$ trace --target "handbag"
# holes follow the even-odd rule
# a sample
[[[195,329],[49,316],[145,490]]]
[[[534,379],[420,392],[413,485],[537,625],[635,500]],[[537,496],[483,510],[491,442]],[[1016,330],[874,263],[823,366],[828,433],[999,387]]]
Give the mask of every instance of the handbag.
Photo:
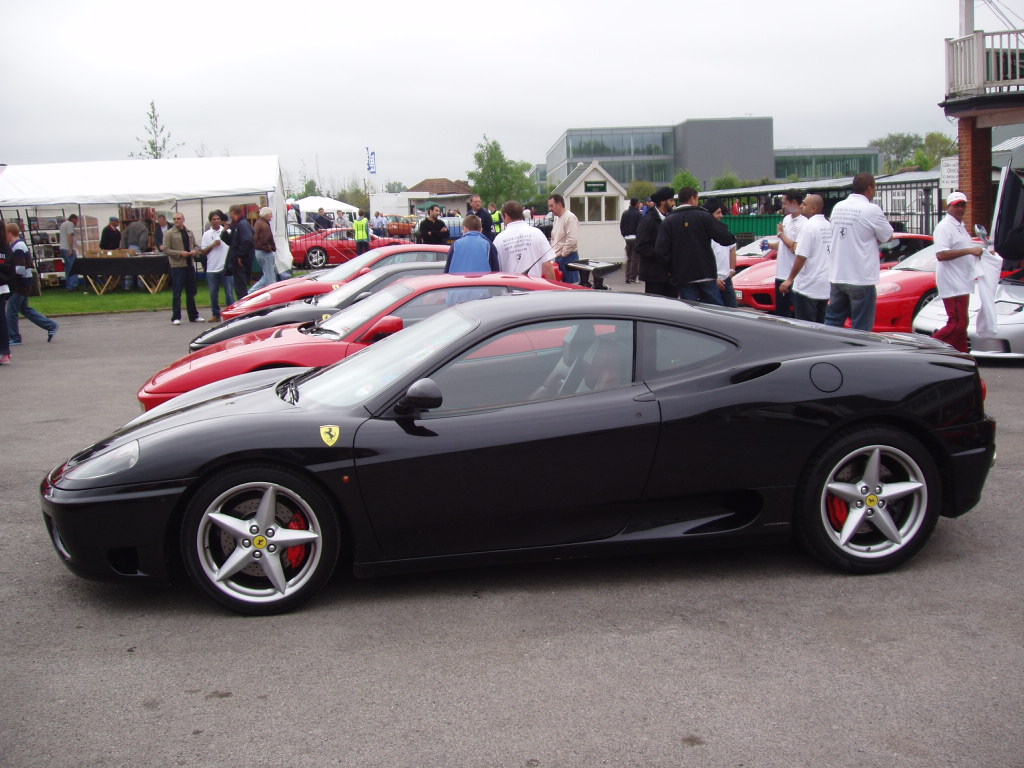
[[[37,297],[41,296],[41,281],[38,269],[33,259],[32,262],[32,282],[29,291],[29,297]]]

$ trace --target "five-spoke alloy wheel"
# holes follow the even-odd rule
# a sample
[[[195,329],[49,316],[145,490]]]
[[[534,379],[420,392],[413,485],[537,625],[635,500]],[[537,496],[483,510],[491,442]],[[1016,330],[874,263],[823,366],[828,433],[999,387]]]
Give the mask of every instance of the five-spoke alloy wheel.
[[[305,262],[307,267],[313,269],[319,269],[327,266],[329,262],[329,256],[325,248],[315,247],[310,249],[307,253]]]
[[[243,614],[262,615],[290,610],[313,595],[327,580],[335,567],[340,547],[339,522],[321,491],[297,473],[267,465],[227,471],[206,481],[187,507],[182,524],[181,549],[186,571],[197,586],[221,604]]]
[[[854,429],[838,436],[812,458],[798,501],[798,536],[803,545],[822,560],[850,571],[866,573],[885,571],[910,559],[926,542],[937,522],[942,494],[939,476],[930,454],[916,439],[897,429],[879,426]]]

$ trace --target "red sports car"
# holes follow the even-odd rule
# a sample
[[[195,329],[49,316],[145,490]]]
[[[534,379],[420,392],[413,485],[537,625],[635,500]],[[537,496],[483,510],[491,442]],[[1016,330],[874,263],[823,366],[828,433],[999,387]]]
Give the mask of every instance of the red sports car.
[[[938,248],[934,245],[930,245],[888,269],[882,271],[876,288],[877,300],[875,331],[911,332],[913,319],[917,312],[937,295],[935,270],[937,263],[935,256]],[[765,263],[747,269],[732,279],[738,300],[742,305],[766,311],[775,311],[775,263]]]
[[[775,292],[776,254],[773,249],[770,253],[771,260],[753,264],[733,277],[733,284],[740,304],[764,311],[775,312]],[[931,245],[933,241],[933,236],[910,233],[896,233],[890,241],[880,246],[881,267],[884,274],[912,255]],[[879,328],[876,324],[876,330],[909,330],[909,326],[905,328]],[[883,294],[880,286],[879,297]],[[935,288],[933,279],[931,288]]]
[[[337,228],[328,230],[318,230],[289,240],[294,263],[313,269],[320,269],[332,264],[344,263],[356,257],[358,252],[353,228]],[[370,234],[370,247],[375,248],[393,244],[403,243],[406,241]]]
[[[445,262],[450,246],[422,245],[403,243],[373,249],[351,260],[328,270],[275,283],[247,295],[223,310],[221,314],[223,319],[230,320],[249,312],[304,299],[315,295],[327,293],[366,272],[391,264],[415,262]]]
[[[178,395],[219,380],[253,371],[292,366],[314,367],[332,364],[385,337],[453,305],[466,301],[512,293],[542,290],[566,290],[575,287],[526,276],[502,273],[439,275],[411,278],[394,284],[339,312],[323,322],[280,326],[229,339],[183,357],[150,378],[138,392],[139,401],[148,410]]]

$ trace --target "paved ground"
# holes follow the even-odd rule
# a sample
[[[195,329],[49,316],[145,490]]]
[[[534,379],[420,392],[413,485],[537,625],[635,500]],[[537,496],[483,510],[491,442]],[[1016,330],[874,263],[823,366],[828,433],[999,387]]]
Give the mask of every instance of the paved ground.
[[[1024,688],[1020,496],[1024,424],[1020,403],[1024,366],[985,364],[990,410],[999,420],[999,459],[979,508],[958,520],[943,520],[925,551],[902,571],[870,578],[839,576],[790,547],[471,570],[360,582],[341,572],[310,607],[292,615],[251,620],[220,611],[187,586],[148,588],[85,582],[60,565],[44,533],[36,486],[48,469],[138,413],[134,393],[146,376],[183,353],[195,326],[171,327],[169,312],[66,318],[53,345],[30,325],[11,365],[1,368],[3,468],[0,478],[0,664],[6,697],[0,711],[0,765],[9,768],[152,766],[466,766],[774,768],[780,766],[975,768],[1021,765]]]

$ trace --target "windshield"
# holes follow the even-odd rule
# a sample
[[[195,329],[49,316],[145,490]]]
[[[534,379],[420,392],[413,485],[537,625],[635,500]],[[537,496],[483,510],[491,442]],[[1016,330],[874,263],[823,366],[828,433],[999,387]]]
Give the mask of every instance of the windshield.
[[[412,289],[401,283],[396,283],[340,311],[319,325],[324,328],[337,333],[344,337],[354,329],[359,328],[367,322],[380,316],[397,302],[413,293]]]
[[[939,250],[937,246],[933,244],[908,257],[898,264],[893,267],[893,270],[906,270],[930,272],[935,272],[937,264],[936,254]]]
[[[324,273],[311,279],[313,279],[324,282],[334,282],[348,279],[359,272],[363,267],[369,268],[380,256],[380,248],[370,250],[363,254],[335,267]]]
[[[393,382],[402,377],[412,368],[470,332],[477,323],[456,309],[439,313],[413,326],[386,338],[342,361],[315,373],[298,385],[299,403],[305,407],[348,407],[360,404],[377,395]],[[355,306],[361,306],[369,299]]]
[[[370,272],[340,286],[329,293],[314,297],[316,305],[326,307],[339,307],[361,293],[371,290],[372,286],[379,280],[380,275],[375,272]]]

